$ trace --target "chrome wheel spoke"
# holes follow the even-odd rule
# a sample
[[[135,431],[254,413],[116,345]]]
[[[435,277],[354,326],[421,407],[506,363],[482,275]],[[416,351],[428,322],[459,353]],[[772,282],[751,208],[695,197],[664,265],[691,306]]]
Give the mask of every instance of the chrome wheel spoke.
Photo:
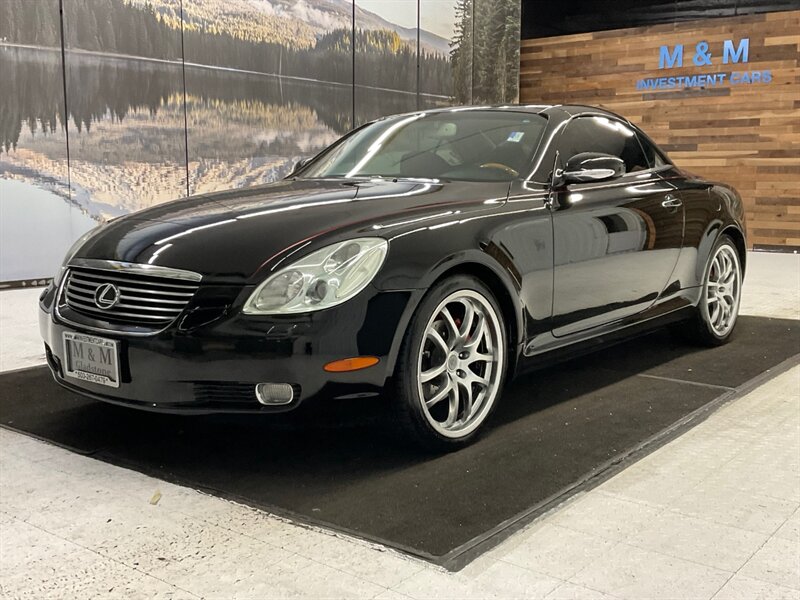
[[[736,276],[736,272],[734,268],[732,267],[724,276],[722,280],[722,283],[727,286],[727,285],[731,285],[733,283]]]
[[[464,306],[464,314],[459,334],[459,342],[462,344],[468,340],[470,332],[472,328],[476,312],[475,308],[471,301],[465,301],[462,303]]]
[[[445,428],[454,425],[458,416],[459,408],[459,386],[456,384],[452,384],[450,388],[449,402],[447,419],[444,424]]]
[[[718,328],[722,326],[725,320],[726,314],[726,309],[721,306],[717,313],[716,319],[714,319],[714,325]]]
[[[472,414],[473,410],[473,393],[471,384],[468,380],[463,387],[463,393],[461,394],[463,403],[463,413],[466,419]]]
[[[437,367],[432,368],[422,372],[420,375],[420,381],[424,383],[428,382],[446,372],[447,366],[446,362],[444,362]]]
[[[713,310],[710,315],[711,321],[712,323],[716,325],[718,320],[718,317],[722,314],[722,310],[718,302],[714,307]]]
[[[448,331],[448,338],[450,342],[447,349],[451,349],[456,343],[460,335],[459,328],[456,323],[447,307],[444,307],[440,313]]]
[[[430,339],[447,355],[450,349],[446,341],[442,337],[440,333],[436,329],[431,328],[426,332],[426,336]]]
[[[453,386],[452,382],[448,378],[447,384],[438,390],[433,397],[425,401],[426,405],[428,408],[432,407],[438,403],[445,398],[451,395],[451,393]]]
[[[488,388],[490,384],[489,380],[486,378],[471,372],[470,372],[466,378],[466,382],[470,387],[472,384],[476,384],[480,386],[484,389]]]
[[[465,361],[470,365],[478,362],[490,363],[495,361],[493,354],[475,352],[470,355]]]
[[[721,294],[719,297],[724,307],[728,309],[732,307],[734,303],[734,299],[733,295],[727,293],[725,294]]]
[[[715,283],[719,281],[721,273],[721,265],[719,259],[715,258],[711,266],[709,274],[709,281]]]
[[[464,345],[464,350],[471,353],[475,350],[484,339],[486,335],[485,322],[485,316],[482,314],[478,314],[478,323],[472,335],[467,334],[466,342]]]

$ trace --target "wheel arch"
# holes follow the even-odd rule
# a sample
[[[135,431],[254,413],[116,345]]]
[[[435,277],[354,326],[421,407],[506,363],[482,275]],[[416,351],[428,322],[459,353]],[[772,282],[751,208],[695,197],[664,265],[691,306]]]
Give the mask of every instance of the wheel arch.
[[[742,275],[743,277],[746,271],[747,249],[745,235],[737,225],[729,225],[720,231],[720,235],[728,235],[734,242],[740,259],[742,270]]]
[[[524,318],[518,290],[513,283],[513,278],[498,265],[493,265],[490,257],[483,253],[451,258],[441,262],[427,273],[420,281],[419,287],[409,303],[393,342],[390,357],[389,371],[393,376],[404,335],[422,301],[432,287],[442,280],[459,275],[467,275],[477,278],[491,290],[500,306],[506,330],[509,361],[507,373],[512,374],[516,369],[521,341],[524,334]]]
[[[729,236],[733,241],[740,259],[743,276],[745,272],[747,255],[746,238],[741,227],[736,223],[729,220],[726,222],[716,218],[705,230],[696,249],[697,253],[695,260],[694,282],[690,287],[697,287],[702,286],[706,270],[714,248],[723,235]]]

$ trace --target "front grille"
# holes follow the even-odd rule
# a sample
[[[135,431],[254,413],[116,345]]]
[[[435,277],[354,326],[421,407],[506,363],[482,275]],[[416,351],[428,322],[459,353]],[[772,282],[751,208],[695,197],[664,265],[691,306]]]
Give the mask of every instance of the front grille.
[[[63,301],[73,312],[104,322],[126,325],[135,325],[150,328],[165,327],[174,321],[182,312],[198,288],[197,282],[160,276],[154,276],[122,271],[71,267],[67,273],[64,285]],[[102,308],[94,301],[98,288],[106,284],[113,284],[119,292],[118,302],[109,308]]]

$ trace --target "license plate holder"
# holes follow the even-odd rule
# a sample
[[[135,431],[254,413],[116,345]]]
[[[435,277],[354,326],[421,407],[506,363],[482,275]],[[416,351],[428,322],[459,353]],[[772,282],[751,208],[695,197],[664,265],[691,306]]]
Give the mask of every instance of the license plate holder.
[[[115,340],[72,332],[63,332],[64,356],[64,376],[84,381],[115,388],[119,388],[119,361],[118,342]]]

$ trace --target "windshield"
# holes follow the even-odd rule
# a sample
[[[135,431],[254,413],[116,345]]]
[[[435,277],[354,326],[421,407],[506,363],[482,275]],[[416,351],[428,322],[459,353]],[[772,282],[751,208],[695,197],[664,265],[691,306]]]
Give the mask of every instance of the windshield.
[[[509,181],[520,176],[526,176],[546,123],[546,118],[533,113],[506,111],[466,110],[404,115],[374,122],[356,130],[327,149],[297,174],[302,178],[361,177],[421,178],[452,180],[483,181]]]

